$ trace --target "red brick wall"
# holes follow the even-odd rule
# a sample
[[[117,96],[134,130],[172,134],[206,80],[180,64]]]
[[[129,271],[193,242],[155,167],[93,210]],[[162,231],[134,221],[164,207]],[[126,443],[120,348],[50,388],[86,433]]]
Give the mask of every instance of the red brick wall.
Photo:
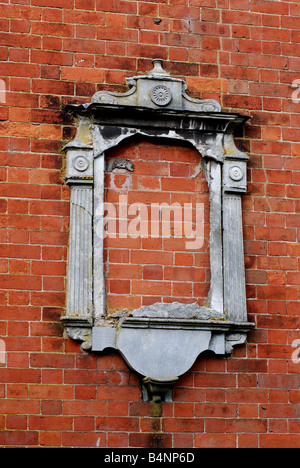
[[[187,148],[164,143],[135,142],[110,152],[107,156],[107,166],[112,159],[120,157],[130,160],[134,165],[134,171],[130,172],[125,169],[116,169],[106,174],[106,195],[105,199],[108,204],[105,218],[116,213],[117,222],[107,220],[105,231],[107,235],[104,244],[106,251],[106,286],[108,311],[113,312],[117,309],[133,309],[159,302],[169,302],[194,303],[203,304],[208,295],[210,278],[209,243],[209,190],[203,173],[198,151]],[[119,208],[123,201],[127,217],[119,222]]]
[[[1,348],[0,379],[0,445],[26,447],[38,446],[63,447],[97,446],[120,447],[300,447],[299,402],[299,365],[295,346],[299,340],[300,248],[300,193],[299,94],[292,84],[300,78],[300,10],[298,1],[228,0],[163,0],[159,1],[91,0],[1,0],[0,5],[0,212],[0,328]],[[139,381],[118,355],[99,356],[82,354],[77,344],[64,337],[59,318],[64,305],[69,213],[69,189],[63,184],[63,157],[61,149],[74,133],[74,124],[62,111],[63,104],[87,102],[97,89],[124,90],[125,78],[152,69],[151,58],[163,57],[165,68],[172,74],[185,79],[193,95],[218,99],[224,110],[244,112],[252,117],[244,133],[237,136],[237,145],[249,154],[249,191],[243,198],[245,253],[249,319],[257,324],[247,344],[236,349],[232,357],[222,358],[207,356],[197,360],[191,371],[182,377],[175,389],[174,401],[156,408],[141,401]],[[162,165],[167,151],[156,143],[140,142],[136,148],[141,169],[139,176],[151,185],[151,175],[143,171],[143,151],[159,154]],[[112,297],[114,279],[107,277]],[[179,153],[187,155],[187,149],[179,148]],[[195,153],[189,152],[191,165]],[[147,272],[147,265],[137,263]]]

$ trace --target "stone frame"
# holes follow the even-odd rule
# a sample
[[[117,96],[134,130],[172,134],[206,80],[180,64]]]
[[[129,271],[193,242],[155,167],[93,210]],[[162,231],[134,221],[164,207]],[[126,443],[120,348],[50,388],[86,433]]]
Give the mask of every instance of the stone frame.
[[[245,123],[249,117],[234,113],[224,113],[215,100],[196,100],[187,95],[184,81],[170,76],[162,67],[162,60],[154,59],[154,69],[147,74],[128,79],[130,90],[124,94],[102,91],[95,94],[90,104],[66,106],[66,110],[78,118],[77,134],[74,139],[65,146],[66,158],[66,173],[65,180],[71,190],[70,235],[69,246],[66,308],[61,319],[65,326],[67,335],[80,343],[84,351],[101,352],[108,348],[117,349],[131,368],[143,378],[143,400],[172,399],[171,389],[178,377],[188,370],[201,352],[208,350],[221,355],[231,353],[234,345],[244,343],[248,332],[254,327],[247,319],[242,222],[241,195],[247,191],[247,155],[236,148],[234,141],[234,132],[236,127]],[[199,152],[210,191],[210,262],[211,276],[210,291],[206,306],[188,305],[176,303],[142,307],[126,315],[107,316],[105,308],[105,293],[103,265],[103,226],[105,152],[135,135],[167,139],[173,143],[179,140],[190,144]],[[189,344],[187,351],[182,353],[182,340]],[[164,341],[169,343],[167,350],[163,345]]]

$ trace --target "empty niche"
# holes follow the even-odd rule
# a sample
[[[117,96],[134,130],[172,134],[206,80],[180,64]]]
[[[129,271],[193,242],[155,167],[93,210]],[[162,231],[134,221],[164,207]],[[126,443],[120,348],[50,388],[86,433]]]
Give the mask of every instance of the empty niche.
[[[128,143],[107,152],[106,157],[104,191],[105,206],[104,221],[104,265],[107,313],[112,314],[119,310],[128,311],[159,302],[165,303],[169,302],[192,303],[197,302],[199,306],[203,306],[208,296],[210,277],[209,242],[209,190],[202,168],[202,159],[198,152],[189,146],[173,144],[169,145],[162,141],[134,139]]]

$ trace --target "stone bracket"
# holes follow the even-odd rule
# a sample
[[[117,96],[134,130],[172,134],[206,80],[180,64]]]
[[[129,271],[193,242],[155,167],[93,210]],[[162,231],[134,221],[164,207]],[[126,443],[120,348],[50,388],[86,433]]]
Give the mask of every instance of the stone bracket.
[[[247,333],[254,327],[252,323],[238,323],[216,320],[190,320],[174,318],[134,317],[134,312],[132,317],[127,317],[120,321],[116,320],[114,327],[93,327],[92,334],[92,351],[99,352],[109,349],[115,349],[120,353],[130,368],[141,376],[142,382],[142,396],[144,401],[171,401],[173,387],[179,377],[190,369],[199,355],[206,351],[212,352],[217,355],[223,355],[230,354],[235,346],[246,342]]]
[[[149,377],[145,377],[142,381],[142,398],[144,402],[151,402],[158,403],[162,401],[167,402],[173,402],[173,389],[178,379],[177,378],[163,381],[153,379]]]

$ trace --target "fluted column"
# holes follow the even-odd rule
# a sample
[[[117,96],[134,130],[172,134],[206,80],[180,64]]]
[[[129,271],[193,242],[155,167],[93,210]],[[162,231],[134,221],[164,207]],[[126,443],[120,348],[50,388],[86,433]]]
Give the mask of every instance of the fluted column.
[[[228,317],[232,321],[247,321],[245,284],[244,257],[243,240],[241,203],[241,196],[232,194],[230,195],[225,195],[223,199],[223,257],[224,291],[224,310]]]
[[[246,322],[247,318],[244,259],[243,235],[241,197],[242,193],[246,191],[246,162],[237,160],[227,160],[224,164],[224,170],[223,179],[224,183],[223,204],[223,264],[224,286],[224,311],[228,319],[235,322]]]
[[[93,194],[92,185],[83,184],[77,185],[71,185],[70,235],[69,240],[68,265],[67,299],[66,310],[66,314],[69,318],[73,317],[89,323],[91,320],[93,309],[92,286],[92,196]]]
[[[70,217],[67,276],[67,294],[65,311],[61,319],[65,326],[68,336],[78,341],[82,342],[81,348],[88,350],[91,346],[91,337],[90,333],[93,322],[93,213],[93,154],[89,147],[70,147],[67,152],[66,182],[70,187]]]

